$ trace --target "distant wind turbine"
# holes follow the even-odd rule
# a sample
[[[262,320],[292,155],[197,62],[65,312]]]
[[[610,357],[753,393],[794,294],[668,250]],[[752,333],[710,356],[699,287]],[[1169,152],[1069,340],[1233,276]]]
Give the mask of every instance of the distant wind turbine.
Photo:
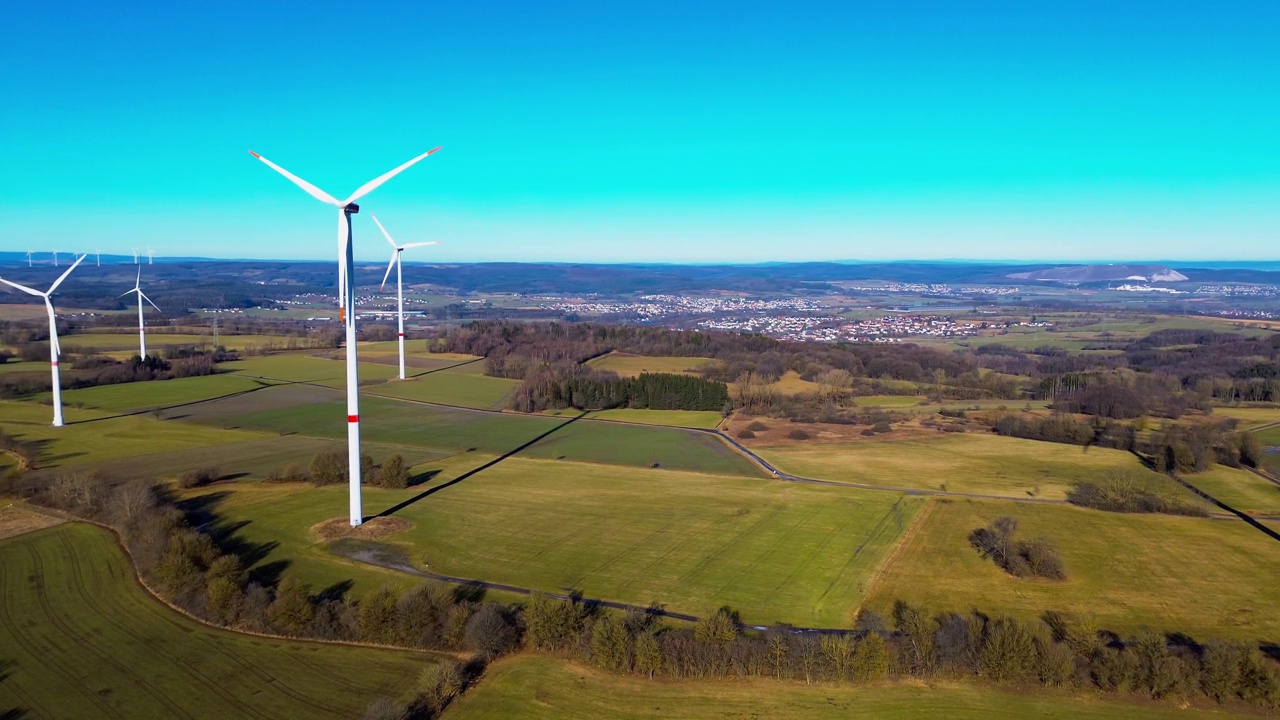
[[[100,261],[100,250],[96,250],[95,252],[96,258],[96,265],[100,267],[101,262]]]
[[[59,264],[58,259],[58,253],[55,249],[53,252],[52,250],[53,263],[56,268]]]
[[[145,340],[144,308],[143,303],[144,300],[157,310],[160,310],[140,288],[140,275],[141,269],[139,266],[135,287],[117,297],[123,297],[132,293],[136,293],[138,298],[138,326],[140,345],[140,352],[139,357],[145,359],[147,355]]]
[[[32,256],[34,254],[29,250],[26,254],[28,262],[28,266],[31,267],[33,266]]]
[[[345,325],[346,337],[346,369],[349,470],[349,518],[351,527],[359,526],[363,521],[360,490],[360,444],[358,398],[358,377],[354,282],[349,273],[354,265],[353,249],[351,241],[351,215],[360,211],[355,201],[366,195],[388,180],[440,149],[437,147],[414,158],[361,186],[345,200],[339,201],[320,189],[252,151],[249,153],[292,182],[313,197],[340,210],[338,228],[339,282],[339,300],[340,318]]]
[[[139,264],[139,251],[137,248],[133,248],[133,257],[135,265]]]
[[[53,426],[60,427],[64,425],[62,409],[59,366],[60,346],[58,341],[55,310],[51,302],[51,296],[72,271],[88,256],[82,254],[51,286],[47,293],[0,278],[0,282],[27,293],[43,299],[48,313],[51,363],[53,406]]]
[[[386,283],[393,266],[395,267],[397,274],[397,307],[399,358],[399,379],[405,380],[405,339],[402,282],[401,254],[405,249],[439,244],[436,242],[429,242],[411,243],[401,246],[395,242],[377,218],[371,213],[372,218],[388,242],[393,248],[393,252],[383,280],[381,288],[385,288]]]
[[[148,263],[149,265],[153,264],[154,258],[153,251],[149,246],[147,250]]]

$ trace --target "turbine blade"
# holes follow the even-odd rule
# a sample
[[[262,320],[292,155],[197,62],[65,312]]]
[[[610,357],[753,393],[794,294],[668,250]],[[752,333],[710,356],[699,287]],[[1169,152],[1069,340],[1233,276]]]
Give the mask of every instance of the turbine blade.
[[[410,248],[437,245],[441,243],[438,241],[432,241],[430,242],[411,243],[401,247],[401,249],[405,249]]]
[[[302,179],[296,176],[265,158],[250,150],[250,154],[288,179],[315,198],[325,203],[340,207],[344,207],[346,203],[340,203],[334,198],[317,187]]]
[[[393,250],[390,262],[387,267],[380,289],[385,289],[385,285],[389,276],[389,274],[394,266],[399,255],[399,250]]]
[[[390,171],[370,181],[355,191],[343,204],[344,205],[354,202],[404,170],[439,150],[442,146],[438,146],[410,160]]]
[[[159,311],[163,312],[152,300],[141,291],[139,289],[139,296],[147,301],[153,307]]]
[[[0,278],[0,283],[3,283],[19,290],[38,297],[44,297],[46,294],[31,288],[27,287],[2,278]]]
[[[51,295],[67,277],[87,256],[87,254],[80,256],[53,284],[46,295]]]
[[[346,248],[349,237],[348,219],[344,211],[339,212],[338,247],[339,279],[338,286],[339,290],[338,305],[340,309],[345,308],[346,298],[347,269],[346,260]]]
[[[139,289],[140,291],[140,271],[141,273],[140,266],[139,266],[135,283],[135,289]]]
[[[372,212],[370,212],[370,215],[373,220],[382,233],[387,242],[394,248],[398,247],[388,232]]]
[[[139,291],[136,287],[135,289],[131,289],[120,295],[116,297],[119,298],[127,296],[127,295],[135,292],[139,292]]]

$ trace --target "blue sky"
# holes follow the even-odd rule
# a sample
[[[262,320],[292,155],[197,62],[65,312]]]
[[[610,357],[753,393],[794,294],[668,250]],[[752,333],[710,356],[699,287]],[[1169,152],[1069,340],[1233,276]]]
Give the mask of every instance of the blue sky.
[[[0,125],[0,202],[5,220],[0,249],[127,250],[150,245],[158,254],[322,259],[334,254],[334,213],[249,157],[250,147],[339,197],[404,160],[439,144],[442,150],[364,200],[400,241],[441,240],[443,245],[418,251],[419,260],[728,261],[969,258],[1035,260],[1280,259],[1280,2],[1231,2],[561,3],[95,3],[54,1],[9,8],[0,36],[0,66],[7,68]],[[366,214],[356,218],[357,255],[378,260],[386,249]]]

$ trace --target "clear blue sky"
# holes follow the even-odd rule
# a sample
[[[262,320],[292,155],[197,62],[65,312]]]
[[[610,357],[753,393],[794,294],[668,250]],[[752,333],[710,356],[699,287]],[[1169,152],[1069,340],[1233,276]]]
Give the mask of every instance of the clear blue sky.
[[[420,260],[707,261],[958,258],[1041,259],[1279,259],[1280,227],[1280,2],[852,2],[402,3],[110,3],[50,1],[7,7],[0,37],[4,108],[0,128],[2,248],[119,251],[148,244],[159,254],[329,259],[334,253],[334,214],[245,153],[251,148],[338,196],[436,144],[445,148],[365,199],[402,242],[437,238],[446,244],[416,251]],[[357,255],[379,260],[387,249],[365,213],[356,225]]]

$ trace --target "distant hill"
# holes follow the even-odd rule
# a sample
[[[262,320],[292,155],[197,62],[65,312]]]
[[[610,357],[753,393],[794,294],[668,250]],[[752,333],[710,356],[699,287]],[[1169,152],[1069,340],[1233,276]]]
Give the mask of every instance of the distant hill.
[[[1189,277],[1165,265],[1141,264],[1107,264],[1105,265],[1081,265],[1061,266],[1006,275],[1010,279],[1060,283],[1076,285],[1080,284],[1129,280],[1134,281],[1170,283],[1188,281]]]

